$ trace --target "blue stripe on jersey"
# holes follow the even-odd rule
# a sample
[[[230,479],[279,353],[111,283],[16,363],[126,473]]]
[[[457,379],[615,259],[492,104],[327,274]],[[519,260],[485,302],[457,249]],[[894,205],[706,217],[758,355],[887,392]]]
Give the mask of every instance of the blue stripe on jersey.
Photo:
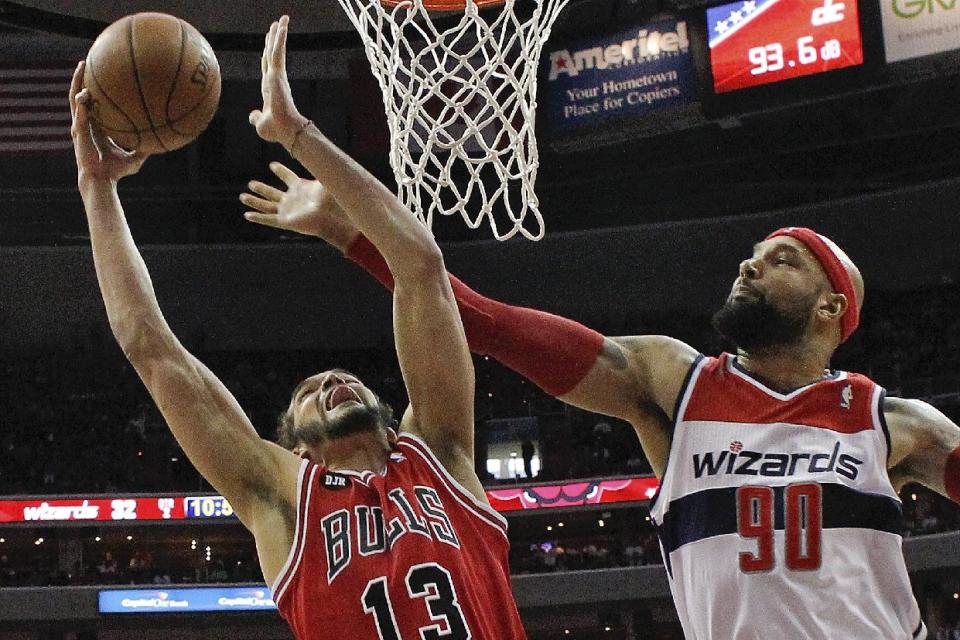
[[[684,399],[687,395],[689,390],[689,386],[694,373],[702,361],[706,357],[702,354],[698,354],[693,362],[688,369],[681,386],[680,390],[676,399],[672,418],[671,433],[677,435],[677,424],[679,420],[679,413]],[[652,513],[663,489],[663,480],[669,476],[670,456],[668,452],[668,456],[663,475],[660,479],[661,481],[657,489],[648,506],[648,510]]]
[[[725,487],[705,490],[671,501],[662,523],[658,523],[658,532],[666,555],[682,546],[705,538],[737,532],[737,515],[736,492],[739,487]],[[859,528],[870,529],[900,535],[902,511],[898,501],[886,496],[861,492],[841,484],[822,483],[823,528]],[[784,530],[784,492],[786,487],[773,487],[775,495],[774,499],[775,529]]]
[[[921,634],[925,631],[925,626],[921,618],[918,625],[915,629],[912,636],[914,639],[919,638]]]
[[[887,453],[886,460],[889,461],[892,450],[892,445],[891,438],[885,415],[886,390],[881,390],[880,396],[878,402],[877,413],[887,447]]]

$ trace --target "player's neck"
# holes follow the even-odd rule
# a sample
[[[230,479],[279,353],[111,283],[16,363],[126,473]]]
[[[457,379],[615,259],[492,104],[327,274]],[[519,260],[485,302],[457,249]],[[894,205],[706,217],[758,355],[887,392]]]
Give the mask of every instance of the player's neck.
[[[389,456],[389,451],[382,440],[370,434],[358,434],[339,439],[334,443],[328,443],[322,453],[322,458],[327,469],[334,471],[342,470],[371,471],[377,473],[383,470]]]
[[[740,366],[748,371],[767,386],[779,392],[789,392],[793,390],[824,379],[829,361],[819,350],[808,345],[798,345],[762,351],[748,352],[744,350],[738,350],[737,361]]]

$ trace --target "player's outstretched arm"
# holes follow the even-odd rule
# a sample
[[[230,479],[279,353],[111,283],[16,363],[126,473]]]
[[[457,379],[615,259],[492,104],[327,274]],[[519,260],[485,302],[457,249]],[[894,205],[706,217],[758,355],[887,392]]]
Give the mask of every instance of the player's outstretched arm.
[[[148,272],[130,233],[117,193],[117,181],[138,171],[146,157],[118,149],[88,118],[89,93],[82,91],[83,63],[79,64],[68,96],[73,116],[72,132],[78,168],[78,185],[86,211],[98,281],[113,334],[139,374],[188,457],[205,478],[228,499],[245,525],[254,529],[262,519],[258,514],[262,504],[288,505],[288,512],[293,510],[299,461],[294,455],[260,439],[233,397],[212,373],[184,349],[168,327],[159,307]]]
[[[394,330],[398,357],[412,408],[413,423],[403,425],[423,436],[456,477],[473,476],[476,491],[483,495],[473,473],[473,417],[474,373],[461,321],[439,249],[430,233],[384,185],[334,145],[298,113],[291,97],[285,67],[285,46],[289,19],[285,16],[270,27],[263,55],[263,109],[253,112],[250,119],[263,139],[283,143],[295,158],[320,181],[354,225],[368,237],[383,255],[396,282],[394,294]],[[287,187],[293,188],[297,179],[292,173]]]
[[[657,336],[606,338],[576,322],[541,311],[507,305],[481,295],[451,274],[449,278],[461,315],[470,351],[495,358],[548,392],[575,406],[626,419],[634,426],[656,473],[660,474],[665,466],[670,440],[670,419],[680,385],[697,353],[679,341]],[[239,198],[251,209],[244,217],[252,222],[321,238],[338,249],[393,291],[394,279],[381,253],[351,222],[328,190],[319,181],[303,179],[276,161],[269,167],[287,185],[284,191],[258,181],[250,181],[250,191]]]
[[[884,413],[891,439],[891,450],[888,463],[891,480],[898,491],[908,482],[917,482],[960,503],[960,427],[931,405],[921,401],[896,398],[889,398],[885,400]]]

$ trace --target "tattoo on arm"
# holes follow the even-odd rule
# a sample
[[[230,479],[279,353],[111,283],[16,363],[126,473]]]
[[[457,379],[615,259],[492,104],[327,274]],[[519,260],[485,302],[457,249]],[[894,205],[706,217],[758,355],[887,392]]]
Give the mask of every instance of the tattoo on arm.
[[[621,371],[627,369],[629,364],[625,353],[622,346],[610,340],[606,340],[603,349],[604,355],[607,359],[609,364],[613,369]]]

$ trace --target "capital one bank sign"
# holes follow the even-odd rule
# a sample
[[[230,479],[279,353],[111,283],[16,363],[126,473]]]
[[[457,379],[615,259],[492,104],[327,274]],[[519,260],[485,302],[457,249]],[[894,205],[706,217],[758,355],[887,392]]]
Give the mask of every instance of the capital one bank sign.
[[[929,55],[960,48],[960,0],[881,0],[884,39],[887,63]]]

